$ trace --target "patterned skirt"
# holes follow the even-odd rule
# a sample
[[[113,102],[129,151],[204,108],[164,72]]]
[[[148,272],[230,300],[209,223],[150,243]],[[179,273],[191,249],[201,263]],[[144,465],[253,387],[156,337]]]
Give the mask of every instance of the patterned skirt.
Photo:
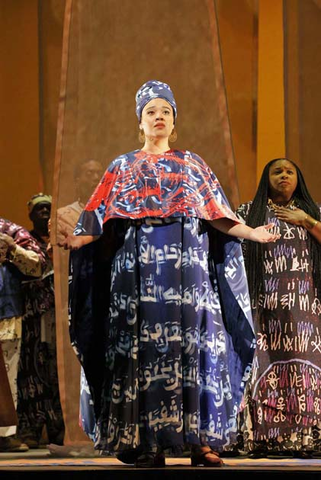
[[[236,418],[244,383],[245,368],[236,351],[233,338],[226,325],[219,285],[216,276],[215,266],[210,253],[210,243],[207,224],[196,218],[165,219],[129,222],[122,244],[112,259],[109,310],[105,314],[105,364],[96,366],[104,369],[100,415],[93,427],[90,395],[85,380],[82,392],[82,422],[91,438],[95,438],[95,448],[107,451],[119,451],[140,447],[152,450],[159,446],[178,452],[185,444],[207,444],[220,451],[232,440],[236,430]]]

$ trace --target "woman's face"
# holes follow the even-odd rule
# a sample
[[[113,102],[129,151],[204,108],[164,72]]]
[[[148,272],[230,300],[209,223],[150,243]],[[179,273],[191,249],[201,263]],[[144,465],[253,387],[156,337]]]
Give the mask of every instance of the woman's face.
[[[174,116],[172,106],[165,100],[161,98],[155,98],[148,102],[143,109],[141,118],[140,127],[144,132],[146,137],[164,138],[168,138],[173,130],[174,124]]]
[[[297,186],[297,171],[294,165],[288,160],[282,159],[283,160],[278,160],[271,165],[269,171],[269,193],[272,200],[278,198],[289,200],[292,196]]]

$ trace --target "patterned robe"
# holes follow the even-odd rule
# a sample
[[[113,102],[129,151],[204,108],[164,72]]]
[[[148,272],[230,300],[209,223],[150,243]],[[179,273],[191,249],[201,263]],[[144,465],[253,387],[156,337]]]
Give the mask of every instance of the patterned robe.
[[[239,239],[218,233],[207,221],[225,217],[238,222],[215,175],[198,155],[186,151],[171,150],[160,156],[135,151],[119,157],[111,163],[80,217],[75,234],[100,235],[100,240],[71,253],[70,328],[71,340],[86,374],[94,406],[96,421],[96,449],[119,451],[140,446],[153,450],[158,446],[175,450],[187,443],[211,445],[220,450],[233,439],[236,429],[236,416],[251,366],[255,344],[242,251]]]
[[[49,443],[63,444],[64,426],[60,401],[57,368],[55,307],[54,300],[54,275],[52,262],[46,251],[48,241],[33,230],[29,232],[43,252],[46,260],[46,267],[41,278],[31,279],[22,283],[25,307],[22,325],[22,343],[17,383],[18,387],[18,399],[17,410],[19,422],[18,427],[19,437],[24,440],[31,439],[39,443],[41,439],[43,427],[46,426]]]
[[[0,232],[10,236],[16,244],[16,249],[14,253],[8,253],[6,248],[2,249],[0,257],[5,252],[5,259],[1,258],[0,269],[0,337],[1,349],[0,354],[3,358],[0,379],[0,405],[7,405],[0,414],[1,420],[0,427],[8,427],[8,429],[1,428],[1,435],[7,436],[15,433],[17,420],[15,411],[17,398],[17,373],[20,350],[22,330],[22,317],[24,313],[24,304],[22,288],[22,281],[29,278],[40,277],[45,267],[45,257],[36,241],[26,229],[4,218],[0,218]],[[10,408],[7,402],[8,396],[12,396]]]
[[[307,229],[278,220],[272,208],[266,206],[265,224],[274,222],[276,231],[282,235],[276,243],[264,244],[264,256],[262,260],[264,264],[264,289],[261,293],[257,307],[254,311],[254,321],[257,344],[250,381],[247,385],[242,427],[244,447],[246,451],[260,450],[275,451],[297,451],[308,450],[321,451],[321,300],[317,295],[313,281]],[[236,214],[246,222],[251,202],[240,205]]]

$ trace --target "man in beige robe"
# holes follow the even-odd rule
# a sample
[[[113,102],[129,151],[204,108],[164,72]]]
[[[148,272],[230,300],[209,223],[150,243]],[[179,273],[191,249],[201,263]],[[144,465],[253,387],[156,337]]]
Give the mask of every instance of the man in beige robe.
[[[68,283],[69,261],[69,252],[56,246],[59,241],[66,234],[72,233],[83,209],[89,198],[103,175],[104,169],[99,161],[88,159],[76,165],[74,176],[77,198],[74,202],[58,209],[56,221],[57,239],[50,239],[53,245],[53,256],[55,275],[55,291],[58,371],[61,403],[64,416],[65,428],[65,434],[64,445],[69,445],[73,447],[80,445],[92,444],[92,442],[84,432],[81,427],[79,406],[80,398],[80,383],[81,371],[80,364],[70,344],[68,314]],[[69,453],[68,451],[52,447],[50,452],[56,454]]]

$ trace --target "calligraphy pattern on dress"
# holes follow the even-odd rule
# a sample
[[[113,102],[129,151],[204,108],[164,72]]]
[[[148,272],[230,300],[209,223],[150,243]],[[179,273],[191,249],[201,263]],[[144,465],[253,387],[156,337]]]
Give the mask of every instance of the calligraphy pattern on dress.
[[[209,264],[207,231],[202,232],[201,222],[194,218],[178,218],[156,224],[130,224],[126,233],[124,244],[114,257],[112,267],[109,312],[105,327],[106,343],[106,371],[101,413],[98,423],[96,446],[100,449],[120,450],[124,448],[134,448],[141,444],[170,446],[204,442],[219,448],[229,442],[236,429],[236,415],[239,403],[250,368],[250,361],[242,372],[235,372],[235,353],[230,335],[224,326],[219,291],[214,271]],[[230,276],[236,261],[234,257],[225,275]],[[235,282],[240,286],[240,275],[236,275]],[[249,303],[248,298],[244,305],[247,310]]]
[[[97,241],[71,252],[69,296],[71,342],[83,367],[82,376],[82,405],[93,406],[95,421],[93,425],[89,407],[88,416],[81,419],[98,449],[117,452],[139,446],[152,451],[159,446],[173,450],[182,448],[186,443],[211,445],[219,451],[231,441],[236,432],[236,417],[251,368],[255,345],[249,296],[240,240],[217,232],[207,221],[225,217],[238,222],[217,179],[202,159],[191,152],[173,150],[157,156],[136,151],[119,157],[112,162],[80,217],[74,233],[78,235],[100,235]]]
[[[269,450],[299,450],[303,447],[312,450],[321,450],[321,305],[313,280],[307,229],[278,220],[272,208],[267,205],[265,223],[274,223],[274,233],[280,233],[281,237],[276,243],[264,244],[263,262],[264,266],[263,288],[254,312],[257,349],[253,362],[251,378],[247,388],[244,433],[245,444],[249,450],[260,447],[260,442],[266,443]],[[246,221],[251,203],[240,205],[237,214]]]
[[[215,175],[201,158],[193,152],[177,150],[170,150],[161,155],[149,154],[140,150],[134,151],[117,157],[109,166],[81,215],[75,230],[76,235],[86,234],[90,231],[92,235],[100,235],[102,231],[102,226],[109,218],[117,218],[178,217],[185,216],[203,218],[208,220],[225,217],[238,221],[228,204],[219,182]]]

